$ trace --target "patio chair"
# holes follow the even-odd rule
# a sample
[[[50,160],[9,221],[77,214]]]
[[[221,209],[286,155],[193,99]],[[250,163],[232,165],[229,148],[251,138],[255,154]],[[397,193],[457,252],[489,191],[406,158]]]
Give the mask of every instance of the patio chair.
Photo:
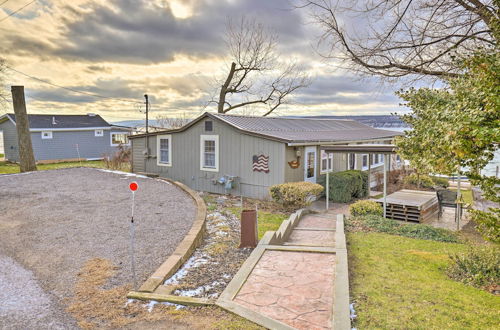
[[[456,208],[457,204],[457,193],[458,192],[445,189],[444,189],[436,191],[437,195],[439,207],[438,220],[442,215],[444,206]]]

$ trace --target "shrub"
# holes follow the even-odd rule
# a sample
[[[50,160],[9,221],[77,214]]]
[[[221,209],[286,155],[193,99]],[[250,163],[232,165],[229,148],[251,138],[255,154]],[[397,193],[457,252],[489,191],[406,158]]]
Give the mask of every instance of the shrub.
[[[321,194],[324,188],[321,185],[309,182],[292,182],[282,184],[274,185],[270,187],[270,194],[273,200],[287,206],[302,207],[308,205],[317,197]]]
[[[447,271],[447,274],[453,279],[475,287],[485,287],[500,284],[500,248],[492,246],[494,247],[481,247],[471,248],[468,252],[459,254],[450,255],[452,262]]]
[[[362,198],[368,196],[368,173],[356,170],[350,170],[348,171],[338,172],[330,174],[329,189],[330,200],[343,203],[352,201],[355,198]],[[326,186],[326,175],[321,175],[318,181],[322,186]]]
[[[357,217],[349,221],[357,222],[359,227],[363,229],[407,237],[413,238],[446,242],[460,242],[456,235],[456,234],[449,230],[438,228],[423,224],[415,224],[405,223],[395,220],[387,219],[377,215],[366,215]],[[357,227],[352,224],[348,227]]]
[[[420,179],[420,187],[427,188],[431,188],[435,185],[434,182],[430,176],[426,175],[421,175],[419,177],[416,173],[412,173],[404,178],[404,183],[413,185],[418,186],[418,184]]]
[[[442,177],[432,176],[431,178],[434,183],[435,186],[438,186],[443,188],[447,188],[449,187],[449,183],[448,178]]]
[[[382,216],[383,214],[383,210],[382,206],[378,203],[374,201],[364,200],[360,200],[350,205],[349,210],[351,215],[354,216],[361,216],[369,214],[372,214]]]
[[[103,158],[105,165],[105,167],[109,169],[116,170],[129,169],[130,165],[131,148],[129,148],[121,144],[117,147],[117,151],[111,155],[104,155]]]

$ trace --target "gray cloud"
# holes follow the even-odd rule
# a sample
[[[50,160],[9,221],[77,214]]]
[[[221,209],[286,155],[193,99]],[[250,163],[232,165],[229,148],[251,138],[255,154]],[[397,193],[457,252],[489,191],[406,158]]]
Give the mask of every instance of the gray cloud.
[[[215,1],[199,0],[195,6],[195,15],[186,19],[181,19],[174,16],[169,8],[154,7],[147,1],[115,0],[112,7],[95,4],[88,10],[80,12],[76,8],[69,7],[77,20],[67,19],[63,34],[64,40],[51,40],[59,46],[54,50],[46,45],[41,49],[63,58],[79,60],[133,63],[156,63],[172,61],[177,54],[206,58],[225,55],[223,39],[228,16],[237,19],[243,15],[254,17],[277,33],[282,44],[286,47],[303,44],[306,39],[300,12],[292,10],[288,0],[270,1],[263,0],[243,1]]]

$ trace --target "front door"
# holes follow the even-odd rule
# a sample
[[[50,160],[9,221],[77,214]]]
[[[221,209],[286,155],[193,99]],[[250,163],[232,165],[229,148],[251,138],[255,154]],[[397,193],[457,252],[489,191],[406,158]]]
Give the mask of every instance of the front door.
[[[304,176],[304,181],[306,181],[316,183],[316,162],[316,147],[306,147],[305,150],[305,158],[304,167],[305,171]]]

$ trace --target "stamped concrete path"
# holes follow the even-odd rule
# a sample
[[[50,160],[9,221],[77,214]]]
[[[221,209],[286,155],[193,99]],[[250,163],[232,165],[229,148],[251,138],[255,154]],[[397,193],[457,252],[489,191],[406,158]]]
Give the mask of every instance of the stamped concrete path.
[[[242,314],[248,314],[250,319],[270,328],[321,329],[332,329],[334,325],[336,280],[337,273],[336,268],[338,264],[336,249],[336,234],[337,215],[332,213],[306,215],[301,218],[293,225],[291,230],[278,245],[269,244],[263,247],[263,251],[237,292],[232,298],[230,303],[238,305],[249,311]],[[259,315],[264,316],[264,322],[259,322]],[[278,322],[275,323],[265,322],[267,318]],[[344,236],[342,227],[342,241]]]

